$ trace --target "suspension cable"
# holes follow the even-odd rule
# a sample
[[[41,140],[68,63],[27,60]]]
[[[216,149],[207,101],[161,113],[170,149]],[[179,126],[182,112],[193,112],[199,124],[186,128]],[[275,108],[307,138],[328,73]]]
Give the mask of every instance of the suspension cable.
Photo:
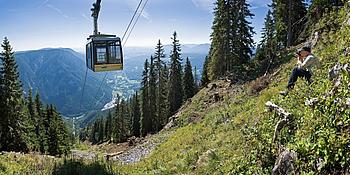
[[[130,36],[138,21],[144,9],[148,2],[148,0],[146,0],[146,1],[143,6],[137,18],[136,19],[136,20],[131,29],[131,30],[128,35],[123,45],[123,48],[126,44],[126,43],[128,40]]]
[[[79,112],[81,112],[82,104],[82,102],[84,94],[85,87],[86,83],[88,70],[86,66],[86,68],[84,80],[83,87],[81,95],[79,108]]]
[[[127,32],[129,29],[132,23],[132,22],[134,19],[137,13],[137,12],[139,9],[141,5],[143,0],[140,0],[140,1],[131,19],[124,34],[123,35],[122,40],[123,42],[125,35],[126,37]]]

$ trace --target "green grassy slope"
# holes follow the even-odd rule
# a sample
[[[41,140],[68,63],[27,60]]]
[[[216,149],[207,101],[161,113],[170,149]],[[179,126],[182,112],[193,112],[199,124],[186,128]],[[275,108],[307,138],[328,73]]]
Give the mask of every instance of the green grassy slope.
[[[350,45],[350,26],[341,26],[347,17],[346,10],[342,10],[337,14],[330,14],[315,27],[315,31],[321,32],[320,39],[314,49],[314,54],[322,61],[322,67],[314,72],[313,83],[309,87],[305,80],[299,80],[294,90],[286,97],[281,96],[277,93],[285,87],[290,73],[296,62],[294,60],[283,66],[277,75],[272,77],[272,83],[265,89],[257,94],[251,93],[250,84],[230,88],[223,82],[216,82],[221,88],[211,91],[207,89],[202,90],[192,99],[192,103],[185,107],[179,117],[179,126],[171,137],[162,144],[145,160],[135,165],[121,167],[121,172],[128,174],[270,174],[273,168],[281,146],[296,152],[298,156],[295,166],[298,172],[302,174],[320,174],[343,173],[350,165],[350,109],[344,107],[346,99],[350,97],[349,90],[349,73],[342,71],[341,76],[341,84],[335,93],[324,98],[326,94],[332,90],[334,83],[328,79],[328,70],[338,62],[343,64],[350,63],[345,51]],[[280,118],[273,113],[264,111],[266,101],[271,101],[293,114],[293,119],[287,126],[283,128],[276,142],[272,142],[275,126]],[[211,96],[218,90],[223,97],[223,101],[216,103],[210,103]],[[319,102],[312,108],[305,105],[305,101],[312,98],[318,98]],[[189,123],[192,117],[203,118],[199,122]],[[243,89],[242,93],[238,89]]]

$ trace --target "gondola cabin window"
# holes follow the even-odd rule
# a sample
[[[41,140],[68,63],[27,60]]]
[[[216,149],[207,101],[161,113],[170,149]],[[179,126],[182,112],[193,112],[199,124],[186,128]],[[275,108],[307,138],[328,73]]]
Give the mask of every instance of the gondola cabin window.
[[[107,55],[106,48],[104,47],[98,46],[96,47],[97,57],[97,64],[102,64],[107,63]]]
[[[115,36],[116,35],[93,35],[88,38],[88,42],[86,46],[86,55],[87,67],[93,71],[96,72],[107,71],[122,70],[123,68],[123,56],[120,38]]]
[[[115,64],[120,64],[122,63],[121,52],[120,42],[110,42],[109,45],[109,49],[108,47],[110,55],[109,56],[109,61],[107,62]]]
[[[86,62],[87,66],[89,69],[93,69],[92,66],[93,62],[92,64],[92,55],[91,51],[92,53],[92,49],[91,45],[93,44],[89,43],[86,45]]]

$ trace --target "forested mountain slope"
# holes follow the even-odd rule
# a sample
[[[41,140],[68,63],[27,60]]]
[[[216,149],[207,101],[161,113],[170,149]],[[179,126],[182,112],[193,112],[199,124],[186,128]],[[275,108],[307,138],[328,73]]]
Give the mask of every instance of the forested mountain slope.
[[[100,83],[103,78],[103,74],[94,74],[89,70],[86,82],[85,95],[84,97],[81,111],[79,111],[79,102],[81,95],[85,72],[85,65],[84,56],[70,49],[43,49],[39,50],[20,52],[16,53],[16,59],[19,69],[20,77],[25,91],[31,88],[34,92],[39,91],[44,102],[48,104],[55,104],[60,112],[65,115],[73,115],[92,110],[101,108],[112,99],[112,89],[103,85],[101,89],[103,93],[99,94],[99,99],[100,103],[95,104],[95,96],[99,88]]]

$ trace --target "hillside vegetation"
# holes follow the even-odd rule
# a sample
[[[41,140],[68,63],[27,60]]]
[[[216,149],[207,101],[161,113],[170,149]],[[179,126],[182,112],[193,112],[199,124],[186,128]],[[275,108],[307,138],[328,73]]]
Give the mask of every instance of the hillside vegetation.
[[[254,89],[261,81],[257,81],[239,86],[231,87],[223,81],[215,82],[218,88],[211,90],[207,88],[200,91],[181,111],[177,120],[178,126],[174,128],[175,132],[146,159],[135,165],[128,165],[121,168],[123,174],[271,174],[278,156],[283,150],[289,150],[296,153],[297,157],[293,163],[295,173],[302,174],[345,174],[350,163],[350,139],[349,135],[350,121],[349,96],[349,68],[340,71],[339,82],[328,80],[328,71],[338,63],[342,65],[349,64],[350,28],[346,23],[348,17],[346,9],[335,13],[329,14],[317,24],[314,30],[319,32],[319,39],[314,49],[314,54],[321,59],[322,67],[314,71],[313,82],[310,87],[304,80],[299,80],[294,90],[285,97],[278,94],[279,90],[284,90],[290,73],[296,62],[293,58],[290,63],[283,65],[276,75],[270,76],[271,82],[267,88],[258,93],[254,93]],[[273,141],[274,129],[280,118],[276,114],[265,110],[265,104],[268,100],[273,102],[292,114],[293,118],[281,131],[274,143]],[[318,101],[311,106],[304,105],[306,101],[314,98]],[[212,104],[213,97],[217,92],[222,100]],[[285,56],[290,59],[293,55],[293,50]]]
[[[304,80],[298,81],[294,90],[285,97],[278,94],[279,90],[283,90],[291,70],[295,64],[294,60],[287,64],[283,65],[276,75],[270,76],[271,82],[263,91],[257,93],[254,89],[261,81],[257,81],[242,85],[229,86],[229,82],[223,80],[212,83],[209,87],[215,84],[217,88],[205,88],[183,106],[176,120],[176,127],[170,129],[172,134],[144,160],[133,165],[124,165],[88,162],[84,162],[96,169],[101,169],[100,173],[141,174],[271,174],[277,158],[282,148],[296,153],[297,157],[294,163],[294,172],[301,174],[341,174],[348,170],[350,159],[350,143],[349,130],[350,126],[349,93],[349,72],[341,71],[340,76],[340,83],[336,91],[334,82],[328,79],[328,70],[338,63],[342,65],[349,64],[347,49],[350,44],[350,26],[345,25],[337,30],[325,30],[332,25],[342,24],[348,17],[346,11],[341,11],[338,15],[333,14],[319,23],[317,30],[323,31],[313,53],[321,59],[322,67],[317,70],[313,78],[314,82],[309,87]],[[273,142],[274,129],[279,119],[278,115],[265,110],[265,104],[268,100],[273,102],[293,114],[293,119],[281,131],[275,142]],[[6,163],[7,158],[0,165],[3,174],[12,173],[11,169],[18,165]],[[80,162],[67,162],[61,165],[74,164],[81,166],[75,166],[74,171],[85,171],[86,167]],[[312,107],[305,105],[305,101],[313,98],[317,98],[318,102]],[[285,56],[291,58],[292,54]],[[16,163],[21,164],[22,160]],[[165,130],[161,132],[171,132]]]
[[[279,95],[279,91],[284,90],[291,71],[295,65],[296,61],[293,57],[296,48],[290,48],[282,57],[290,62],[275,69],[272,74],[266,76],[245,84],[238,84],[230,86],[230,81],[220,80],[211,83],[186,102],[175,116],[174,126],[167,130],[163,130],[157,135],[150,137],[154,139],[163,139],[161,144],[154,149],[146,158],[137,163],[128,165],[116,162],[77,160],[57,160],[58,163],[43,165],[42,170],[56,174],[150,174],[206,174],[210,175],[221,174],[333,174],[344,174],[349,173],[350,161],[350,70],[349,66],[350,42],[349,10],[345,8],[336,12],[328,14],[314,26],[313,31],[319,33],[317,43],[313,49],[313,53],[321,60],[321,66],[314,72],[313,83],[309,86],[305,80],[299,80],[294,89],[286,96]],[[274,140],[275,128],[282,118],[276,113],[266,109],[266,104],[269,100],[291,114],[292,116],[276,135]],[[17,166],[21,167],[34,159],[9,163],[12,159],[0,154],[0,173],[7,174],[14,172],[13,167]],[[340,69],[333,79],[329,79],[329,70],[338,64]],[[286,162],[285,171],[273,167],[282,161]],[[289,155],[290,159],[278,158],[282,155]],[[25,168],[21,168],[17,171],[26,172]],[[160,137],[166,134],[170,135],[165,138]],[[31,174],[44,172],[35,171]]]

